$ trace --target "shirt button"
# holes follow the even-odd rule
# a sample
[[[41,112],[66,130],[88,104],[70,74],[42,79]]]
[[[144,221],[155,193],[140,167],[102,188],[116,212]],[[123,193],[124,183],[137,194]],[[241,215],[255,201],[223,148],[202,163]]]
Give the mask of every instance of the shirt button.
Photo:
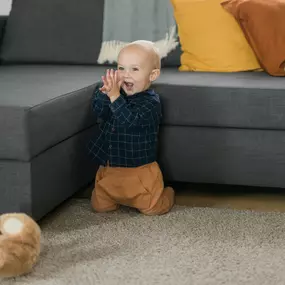
[[[109,149],[113,148],[112,147],[112,145],[109,145]]]

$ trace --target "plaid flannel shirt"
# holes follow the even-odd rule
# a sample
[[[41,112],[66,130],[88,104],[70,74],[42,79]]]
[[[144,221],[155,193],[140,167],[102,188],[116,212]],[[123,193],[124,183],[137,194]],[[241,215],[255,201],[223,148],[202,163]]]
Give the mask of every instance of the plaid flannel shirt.
[[[107,95],[101,92],[98,85],[94,91],[92,103],[93,110],[101,121],[99,125],[99,135],[89,143],[89,153],[93,155],[100,165],[106,166],[107,164],[114,167],[136,167],[156,161],[157,144],[159,127],[161,116],[161,107],[159,97],[153,90],[147,90],[128,97],[121,88],[119,97],[112,103]]]

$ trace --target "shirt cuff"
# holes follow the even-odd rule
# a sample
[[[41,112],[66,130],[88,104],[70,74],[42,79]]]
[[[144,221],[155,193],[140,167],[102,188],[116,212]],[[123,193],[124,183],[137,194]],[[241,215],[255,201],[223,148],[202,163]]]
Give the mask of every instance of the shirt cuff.
[[[126,102],[123,96],[121,94],[115,101],[110,104],[110,109],[113,111],[111,112],[115,112],[123,106]]]
[[[99,96],[101,100],[105,103],[110,103],[110,98],[105,94],[101,92],[100,91],[100,96]]]

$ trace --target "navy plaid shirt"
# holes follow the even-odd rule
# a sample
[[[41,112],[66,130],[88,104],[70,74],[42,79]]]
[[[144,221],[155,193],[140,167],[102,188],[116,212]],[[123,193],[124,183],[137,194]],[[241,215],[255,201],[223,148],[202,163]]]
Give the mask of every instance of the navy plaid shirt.
[[[91,153],[100,165],[106,166],[107,164],[114,167],[136,167],[156,161],[157,145],[159,127],[161,116],[161,107],[159,97],[153,90],[147,90],[128,97],[121,88],[120,96],[112,103],[107,95],[99,91],[99,86],[97,86],[94,91],[92,103],[93,110],[101,121],[99,127],[100,132],[96,139],[92,140],[89,145],[89,153]]]

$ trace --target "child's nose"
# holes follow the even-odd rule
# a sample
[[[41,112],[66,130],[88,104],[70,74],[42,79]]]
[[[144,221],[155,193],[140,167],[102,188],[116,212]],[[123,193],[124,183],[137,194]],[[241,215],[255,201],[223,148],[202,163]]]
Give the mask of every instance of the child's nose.
[[[125,77],[129,77],[130,75],[130,74],[129,70],[125,70],[125,74],[124,75]]]

